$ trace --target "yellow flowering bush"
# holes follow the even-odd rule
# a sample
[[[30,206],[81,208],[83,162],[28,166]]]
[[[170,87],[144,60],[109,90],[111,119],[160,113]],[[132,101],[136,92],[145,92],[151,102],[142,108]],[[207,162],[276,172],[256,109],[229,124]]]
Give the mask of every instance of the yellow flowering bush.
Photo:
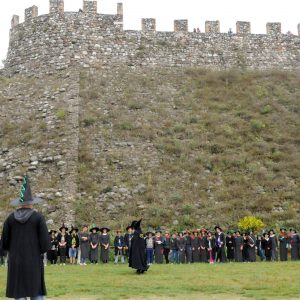
[[[238,227],[243,230],[249,230],[250,228],[254,230],[254,231],[258,231],[262,229],[265,226],[262,220],[253,216],[246,216],[241,219],[240,219],[238,223]]]

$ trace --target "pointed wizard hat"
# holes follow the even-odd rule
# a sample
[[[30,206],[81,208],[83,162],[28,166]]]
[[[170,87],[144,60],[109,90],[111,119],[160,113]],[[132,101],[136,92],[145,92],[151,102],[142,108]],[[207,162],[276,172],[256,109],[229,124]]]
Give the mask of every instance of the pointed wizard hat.
[[[30,185],[29,178],[26,174],[24,177],[23,175],[23,182],[19,196],[19,198],[11,201],[11,205],[16,206],[20,206],[37,204],[43,202],[43,201],[41,198],[33,197],[32,196]]]

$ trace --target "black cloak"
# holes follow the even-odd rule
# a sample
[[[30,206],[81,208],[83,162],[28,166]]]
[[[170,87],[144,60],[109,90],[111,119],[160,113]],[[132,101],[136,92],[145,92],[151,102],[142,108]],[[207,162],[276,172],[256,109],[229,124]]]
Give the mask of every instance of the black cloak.
[[[8,274],[6,296],[9,298],[33,297],[46,295],[46,290],[44,278],[44,273],[43,254],[47,252],[51,247],[47,226],[42,215],[32,209],[22,208],[17,210],[8,217],[4,224],[3,231],[3,248],[9,252]]]
[[[142,273],[148,269],[146,255],[146,245],[142,231],[140,227],[141,220],[139,221],[134,221],[132,222],[132,226],[134,229],[134,233],[131,242],[131,244],[129,256],[129,267],[135,269],[139,272],[137,273]]]

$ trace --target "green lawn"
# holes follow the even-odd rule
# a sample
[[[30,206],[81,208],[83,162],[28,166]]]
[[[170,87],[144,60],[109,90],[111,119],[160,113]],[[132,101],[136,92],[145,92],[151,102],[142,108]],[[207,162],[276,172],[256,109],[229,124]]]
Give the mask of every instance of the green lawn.
[[[158,265],[152,266],[146,275],[137,275],[125,265],[90,265],[85,267],[79,266],[46,266],[46,281],[48,292],[48,298],[55,299],[86,299],[90,300],[101,299],[195,299],[242,299],[246,298],[263,299],[300,299],[300,274],[299,269],[300,263],[255,263],[212,265],[204,264],[182,265]],[[0,268],[0,297],[4,296],[6,280],[6,269]]]

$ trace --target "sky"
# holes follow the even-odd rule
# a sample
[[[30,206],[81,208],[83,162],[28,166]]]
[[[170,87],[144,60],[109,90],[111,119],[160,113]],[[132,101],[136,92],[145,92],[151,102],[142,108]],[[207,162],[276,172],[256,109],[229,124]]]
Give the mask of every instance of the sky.
[[[176,19],[189,19],[189,31],[199,27],[202,32],[204,32],[204,25],[206,20],[219,20],[221,25],[221,32],[227,32],[230,27],[235,31],[235,27],[236,21],[250,21],[252,33],[266,33],[266,22],[281,22],[283,34],[290,30],[293,34],[298,34],[297,26],[300,22],[300,0],[193,0],[123,0],[118,1],[112,0],[98,0],[98,13],[116,14],[117,2],[122,2],[124,7],[124,29],[141,29],[141,18],[156,18],[157,31],[173,31],[173,21]],[[49,0],[2,0],[0,14],[0,64],[6,57],[9,41],[9,32],[12,15],[16,14],[20,16],[20,22],[24,21],[24,9],[34,5],[38,6],[39,10],[39,15],[48,13],[49,9]],[[83,0],[65,0],[65,11],[78,11],[82,6]]]

